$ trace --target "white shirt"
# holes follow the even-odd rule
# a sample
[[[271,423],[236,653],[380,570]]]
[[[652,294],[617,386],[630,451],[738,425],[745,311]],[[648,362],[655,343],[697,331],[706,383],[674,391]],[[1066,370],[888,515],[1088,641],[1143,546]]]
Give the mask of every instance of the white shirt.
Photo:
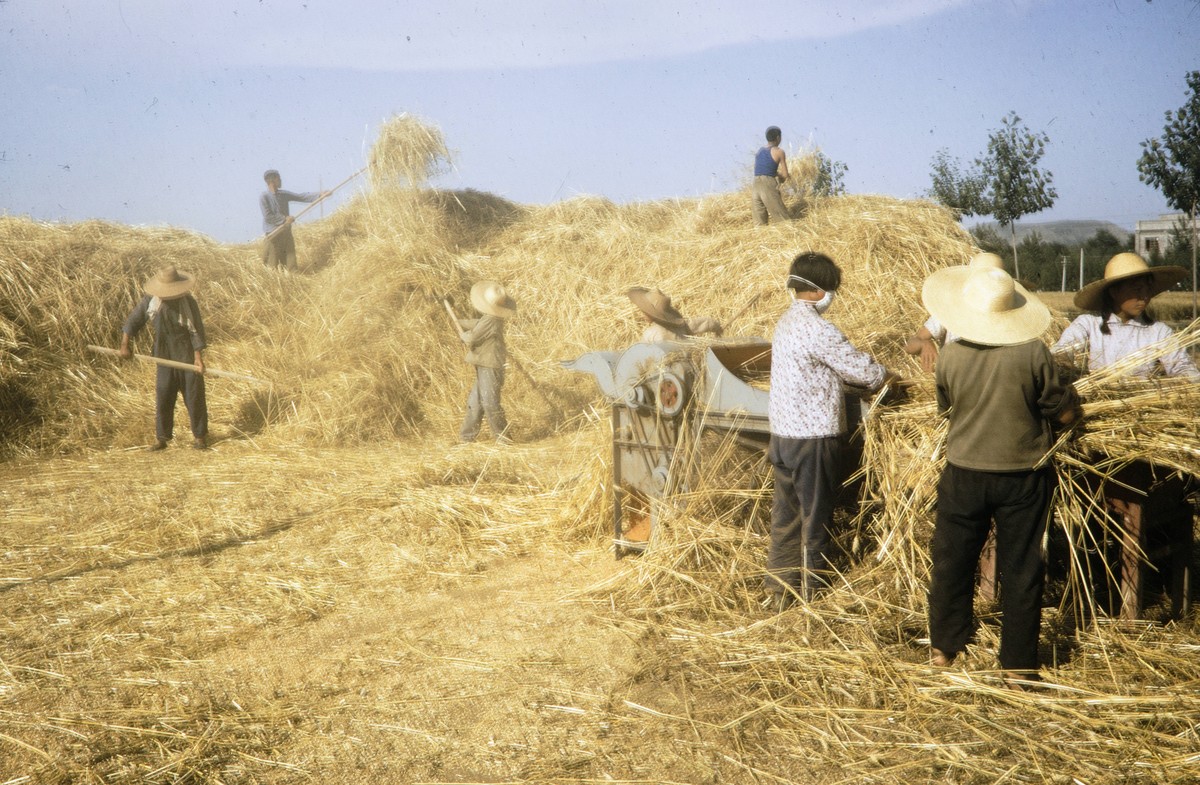
[[[938,344],[942,346],[958,340],[957,336],[945,328],[935,316],[930,315],[923,326],[930,334],[933,340]]]
[[[802,439],[831,437],[845,433],[844,389],[846,385],[874,390],[882,386],[886,373],[884,367],[853,346],[838,328],[817,314],[813,302],[797,299],[781,318],[775,330],[772,351],[768,414],[771,433],[785,438]]]
[[[1084,314],[1078,317],[1066,328],[1053,348],[1055,353],[1065,353],[1078,350],[1088,352],[1088,371],[1095,371],[1110,365],[1136,351],[1169,338],[1174,332],[1169,326],[1157,321],[1148,325],[1136,320],[1123,321],[1114,314],[1108,317],[1109,335],[1100,332],[1102,321],[1100,315]],[[1147,378],[1164,375],[1200,378],[1200,371],[1182,348],[1167,354],[1155,361],[1144,363],[1131,371],[1132,375]]]

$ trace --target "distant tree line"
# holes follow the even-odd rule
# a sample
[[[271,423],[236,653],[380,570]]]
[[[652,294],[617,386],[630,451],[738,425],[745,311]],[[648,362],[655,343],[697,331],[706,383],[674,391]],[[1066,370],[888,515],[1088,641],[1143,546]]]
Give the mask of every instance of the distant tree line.
[[[1104,265],[1113,256],[1123,251],[1132,250],[1132,242],[1122,240],[1107,230],[1100,230],[1082,243],[1066,243],[1046,240],[1036,231],[1026,234],[1017,245],[1021,266],[1020,280],[1029,289],[1039,291],[1076,291],[1079,287],[1079,267],[1082,250],[1084,266],[1083,279],[1085,284],[1103,276]],[[991,224],[973,227],[970,232],[979,248],[999,255],[1005,260],[1006,269],[1014,269],[1013,249],[1010,243]]]
[[[1102,230],[1080,246],[1044,241],[1034,232],[1018,243],[1014,223],[1020,218],[1053,206],[1056,196],[1052,173],[1038,166],[1050,138],[1045,133],[1028,130],[1015,112],[1009,112],[989,135],[987,150],[966,165],[942,148],[931,161],[931,185],[928,196],[956,212],[959,217],[992,215],[1001,228],[1009,229],[1007,245],[996,230],[985,226],[972,231],[981,248],[1003,255],[1016,276],[1038,290],[1062,289],[1065,269],[1068,290],[1079,286],[1079,256],[1081,247],[1084,255],[1084,283],[1103,276],[1103,265],[1112,254],[1127,249],[1113,234]],[[1142,142],[1143,153],[1135,163],[1141,180],[1161,191],[1170,206],[1188,216],[1174,227],[1169,247],[1149,260],[1153,264],[1177,264],[1193,271],[1185,286],[1193,292],[1193,319],[1198,307],[1193,280],[1198,276],[1196,216],[1200,213],[1200,70],[1185,75],[1189,96],[1176,112],[1166,111],[1163,137]]]

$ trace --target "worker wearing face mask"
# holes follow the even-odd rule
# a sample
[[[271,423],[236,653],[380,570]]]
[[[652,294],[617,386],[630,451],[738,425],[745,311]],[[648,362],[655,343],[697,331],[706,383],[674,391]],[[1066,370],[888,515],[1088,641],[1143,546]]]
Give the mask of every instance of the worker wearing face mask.
[[[769,601],[779,611],[799,600],[808,600],[829,581],[827,556],[835,497],[842,478],[839,470],[846,431],[845,388],[860,388],[864,393],[876,391],[892,378],[882,365],[850,344],[842,331],[821,316],[832,303],[841,282],[841,270],[828,256],[806,251],[792,261],[786,285],[794,300],[776,327],[773,338],[769,405],[770,439],[768,457],[774,468],[775,485],[766,581]]]

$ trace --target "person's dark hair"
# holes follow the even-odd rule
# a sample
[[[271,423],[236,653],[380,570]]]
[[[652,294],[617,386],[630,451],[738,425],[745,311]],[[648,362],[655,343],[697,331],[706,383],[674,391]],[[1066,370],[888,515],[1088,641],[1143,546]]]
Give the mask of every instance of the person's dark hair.
[[[765,137],[768,142],[779,142],[781,139],[781,129],[775,126],[771,126],[766,129]]]
[[[263,176],[264,182],[269,182],[273,179],[281,180],[281,177],[278,171],[273,169],[269,169],[264,172]]]
[[[1117,313],[1117,305],[1112,298],[1112,290],[1114,286],[1125,281],[1116,281],[1102,290],[1102,302],[1100,311],[1101,323],[1100,330],[1102,334],[1109,335],[1111,332],[1108,324],[1110,316]],[[1149,306],[1137,319],[1142,323],[1148,325],[1152,324],[1156,321],[1150,311]],[[1147,274],[1138,278],[1146,278],[1153,282],[1153,275]],[[1136,278],[1126,279],[1126,281],[1137,280]]]
[[[841,270],[833,260],[826,255],[814,252],[803,252],[794,259],[790,266],[787,287],[799,291],[816,291],[813,286],[808,285],[791,276],[805,279],[824,291],[837,291],[841,283]]]

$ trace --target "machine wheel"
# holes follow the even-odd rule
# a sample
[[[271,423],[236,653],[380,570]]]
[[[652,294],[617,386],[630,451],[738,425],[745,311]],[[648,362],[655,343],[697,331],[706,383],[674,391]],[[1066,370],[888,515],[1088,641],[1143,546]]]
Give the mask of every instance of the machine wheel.
[[[682,411],[686,401],[685,387],[681,379],[673,373],[665,371],[659,376],[656,399],[659,411],[665,417],[672,418],[676,416]]]

